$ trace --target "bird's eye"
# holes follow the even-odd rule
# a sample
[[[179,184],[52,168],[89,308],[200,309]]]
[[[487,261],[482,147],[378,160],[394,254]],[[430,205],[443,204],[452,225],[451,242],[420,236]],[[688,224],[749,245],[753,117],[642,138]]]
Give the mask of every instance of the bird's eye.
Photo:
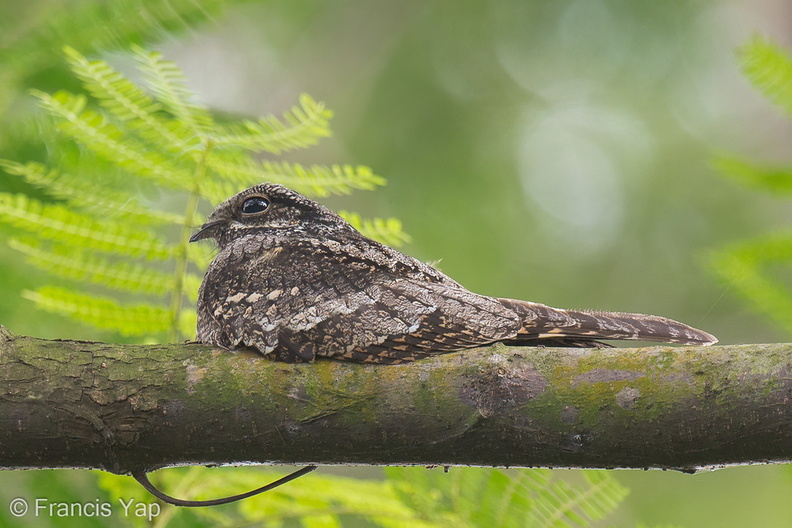
[[[270,203],[265,199],[261,197],[253,197],[246,200],[243,204],[241,210],[242,213],[247,215],[260,213],[266,210]]]

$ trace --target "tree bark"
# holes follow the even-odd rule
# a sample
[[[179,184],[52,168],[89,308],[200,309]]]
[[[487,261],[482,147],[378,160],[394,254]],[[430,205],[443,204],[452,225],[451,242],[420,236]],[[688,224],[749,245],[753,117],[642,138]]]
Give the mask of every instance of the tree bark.
[[[321,360],[309,365],[273,362],[251,353],[231,352],[195,344],[119,345],[13,336],[0,326],[0,468],[98,468],[117,473],[175,465],[254,463],[396,465],[452,465],[694,469],[732,464],[789,461],[792,457],[792,345],[778,344],[706,347],[586,349],[491,347],[454,353],[405,365],[376,366]]]

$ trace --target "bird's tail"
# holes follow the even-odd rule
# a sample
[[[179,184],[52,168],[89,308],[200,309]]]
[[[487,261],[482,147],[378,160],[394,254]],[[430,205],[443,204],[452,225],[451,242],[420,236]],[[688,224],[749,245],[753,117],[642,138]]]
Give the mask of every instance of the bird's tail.
[[[717,342],[717,338],[708,333],[674,320],[658,316],[631,313],[563,310],[536,303],[507,299],[499,299],[503,304],[511,308],[523,317],[523,327],[511,343],[540,344],[546,340],[548,344],[560,346],[596,346],[596,339],[640,340],[697,345],[710,345]]]

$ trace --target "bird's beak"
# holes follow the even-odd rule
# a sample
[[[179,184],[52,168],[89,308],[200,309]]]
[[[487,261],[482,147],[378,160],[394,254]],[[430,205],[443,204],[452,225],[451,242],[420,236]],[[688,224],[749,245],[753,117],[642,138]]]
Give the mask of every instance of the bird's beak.
[[[205,223],[189,240],[190,243],[195,242],[204,239],[213,237],[213,230],[226,222],[219,221]]]

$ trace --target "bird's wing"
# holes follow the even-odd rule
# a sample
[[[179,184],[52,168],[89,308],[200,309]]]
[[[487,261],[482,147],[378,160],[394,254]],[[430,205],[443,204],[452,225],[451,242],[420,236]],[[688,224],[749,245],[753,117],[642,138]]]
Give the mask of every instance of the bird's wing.
[[[484,345],[516,335],[521,323],[518,317],[496,300],[470,292],[461,288],[451,288],[445,285],[408,279],[381,276],[363,290],[332,299],[322,305],[316,305],[284,322],[279,335],[279,346],[282,351],[303,358],[319,355],[361,362],[394,363],[413,360],[439,353]]]
[[[393,363],[415,359],[436,353],[483,345],[514,336],[521,325],[520,318],[496,299],[475,294],[452,284],[437,282],[419,273],[412,276],[400,269],[398,274],[377,262],[367,261],[364,256],[340,252],[333,248],[297,246],[255,252],[234,275],[213,277],[213,290],[206,295],[220,300],[210,314],[224,333],[229,347],[247,346],[288,361],[308,361],[317,356],[335,357],[362,362]]]

